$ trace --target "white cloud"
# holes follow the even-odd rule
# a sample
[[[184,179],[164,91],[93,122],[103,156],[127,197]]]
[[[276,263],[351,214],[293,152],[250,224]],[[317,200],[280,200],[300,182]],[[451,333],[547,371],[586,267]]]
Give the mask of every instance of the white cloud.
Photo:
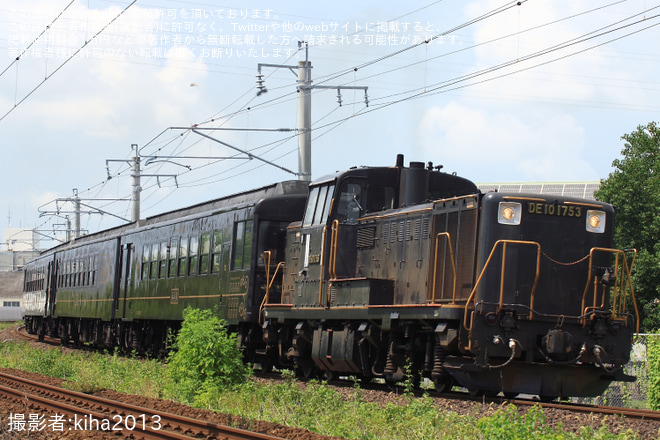
[[[584,129],[570,116],[530,112],[523,115],[514,114],[504,111],[498,112],[472,107],[468,107],[452,102],[445,106],[435,106],[426,111],[418,127],[418,143],[429,157],[440,157],[444,163],[451,163],[455,167],[460,165],[463,174],[469,174],[473,180],[482,181],[501,180],[505,181],[576,180],[598,179],[597,174],[582,156],[584,149]]]
[[[587,0],[568,3],[541,0],[533,2],[526,2],[514,9],[499,14],[476,25],[473,36],[476,43],[482,43],[508,35],[513,36],[474,48],[475,68],[484,68],[521,59],[510,67],[494,72],[491,77],[512,73],[504,79],[497,79],[477,86],[480,92],[491,94],[500,98],[522,100],[530,102],[573,103],[577,105],[638,105],[646,99],[635,89],[639,74],[636,60],[621,64],[622,49],[628,51],[630,46],[618,46],[613,43],[591,48],[639,27],[601,36],[525,61],[525,56],[555,47],[585,36],[593,37],[597,34],[618,27],[605,28],[631,13],[629,9],[621,11],[617,6],[603,8],[602,2]],[[481,2],[469,4],[466,8],[466,15],[474,16],[501,5],[499,1],[492,0],[486,5]],[[523,70],[537,65],[532,70]]]

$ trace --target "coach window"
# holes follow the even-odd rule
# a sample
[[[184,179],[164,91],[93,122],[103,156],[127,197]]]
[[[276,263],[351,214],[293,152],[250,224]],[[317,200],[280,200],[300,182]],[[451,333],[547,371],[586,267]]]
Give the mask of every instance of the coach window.
[[[197,274],[198,266],[198,250],[199,240],[197,236],[190,237],[189,256],[189,261],[188,274],[193,275]]]
[[[151,247],[148,245],[144,245],[143,247],[142,262],[141,279],[144,280],[148,279],[150,264],[150,255]]]
[[[250,261],[253,235],[252,228],[252,220],[241,222],[235,223],[234,250],[234,256],[232,264],[232,269],[246,269],[250,267]]]
[[[176,277],[177,273],[177,260],[178,254],[177,256],[178,246],[178,238],[173,238],[170,240],[169,257],[169,262],[168,277]]]
[[[178,276],[185,276],[186,272],[187,252],[187,245],[188,237],[180,237],[179,245],[178,266]]]
[[[88,286],[89,274],[89,257],[87,257],[82,260],[82,278],[81,285],[84,286]]]
[[[168,261],[167,263],[168,251],[168,242],[164,241],[160,243],[160,247],[159,270],[159,278],[163,279],[166,277],[167,267]]]
[[[158,274],[158,267],[159,247],[159,243],[152,243],[151,248],[151,269],[150,278],[152,279],[157,278]]]
[[[93,255],[91,261],[91,270],[90,277],[91,275],[90,284],[92,285],[96,285],[96,280],[97,264],[97,260],[96,255]]]
[[[222,253],[222,249],[223,233],[219,230],[215,230],[213,238],[214,241],[213,246],[212,263],[211,272],[215,273],[219,272],[221,267]]]
[[[70,261],[67,260],[65,264],[65,275],[64,286],[68,288],[69,286],[70,288],[71,270],[71,266]]]
[[[207,274],[209,268],[210,248],[211,232],[205,232],[201,234],[200,245],[200,274]]]

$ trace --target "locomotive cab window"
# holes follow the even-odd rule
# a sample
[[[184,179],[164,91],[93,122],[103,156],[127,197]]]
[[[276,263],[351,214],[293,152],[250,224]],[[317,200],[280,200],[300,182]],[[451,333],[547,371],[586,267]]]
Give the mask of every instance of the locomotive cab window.
[[[368,192],[367,199],[365,204],[367,212],[377,212],[394,208],[396,190],[395,192],[395,187],[382,185],[375,185],[368,188]]]
[[[359,183],[354,181],[346,181],[342,183],[340,191],[338,204],[336,212],[336,217],[343,223],[356,223],[358,218],[364,210],[363,189]]]
[[[318,186],[311,189],[303,225],[308,226],[314,224],[322,224],[326,223],[331,204],[334,191],[334,185],[332,184],[322,186]]]

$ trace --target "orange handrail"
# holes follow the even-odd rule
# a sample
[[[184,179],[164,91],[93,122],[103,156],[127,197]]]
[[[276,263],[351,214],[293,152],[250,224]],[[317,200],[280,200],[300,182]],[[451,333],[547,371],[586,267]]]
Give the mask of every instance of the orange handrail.
[[[502,310],[503,306],[504,288],[504,278],[506,263],[506,244],[518,244],[536,246],[537,248],[536,271],[535,278],[530,297],[530,318],[532,317],[535,291],[537,287],[540,274],[540,262],[541,248],[539,242],[516,240],[499,240],[495,242],[487,259],[465,305],[465,309],[463,323],[464,328],[470,332],[472,328],[472,324],[468,325],[468,311],[470,303],[474,301],[477,289],[493,257],[498,246],[502,245],[503,250],[500,279],[500,288],[498,312]]]

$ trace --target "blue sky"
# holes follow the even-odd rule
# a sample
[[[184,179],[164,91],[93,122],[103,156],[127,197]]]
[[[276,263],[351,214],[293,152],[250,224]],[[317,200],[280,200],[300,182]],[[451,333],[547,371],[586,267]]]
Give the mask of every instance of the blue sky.
[[[297,126],[296,76],[287,68],[262,67],[267,93],[257,96],[256,79],[258,63],[293,65],[306,58],[297,41],[308,41],[314,85],[368,87],[368,108],[362,90],[343,90],[339,107],[336,89],[314,89],[312,96],[312,178],[355,165],[394,165],[396,153],[403,153],[407,161],[431,161],[476,182],[599,180],[606,177],[623,146],[620,136],[658,118],[660,97],[660,54],[656,45],[660,38],[660,3],[645,0],[556,2],[530,0],[520,3],[502,1],[356,2],[231,2],[140,0],[131,5],[131,0],[3,0],[0,4],[0,142],[3,159],[0,228],[13,227],[35,227],[47,235],[62,229],[71,206],[66,201],[76,188],[84,203],[104,211],[106,215],[83,213],[81,227],[91,232],[119,224],[131,214],[129,199],[131,144],[138,144],[144,164],[150,156],[225,157],[237,152],[180,127],[231,128],[211,133],[216,139],[297,172],[297,141],[293,132],[242,130],[292,128]],[[297,177],[257,160],[178,159],[151,161],[143,170],[142,217],[275,182]]]

